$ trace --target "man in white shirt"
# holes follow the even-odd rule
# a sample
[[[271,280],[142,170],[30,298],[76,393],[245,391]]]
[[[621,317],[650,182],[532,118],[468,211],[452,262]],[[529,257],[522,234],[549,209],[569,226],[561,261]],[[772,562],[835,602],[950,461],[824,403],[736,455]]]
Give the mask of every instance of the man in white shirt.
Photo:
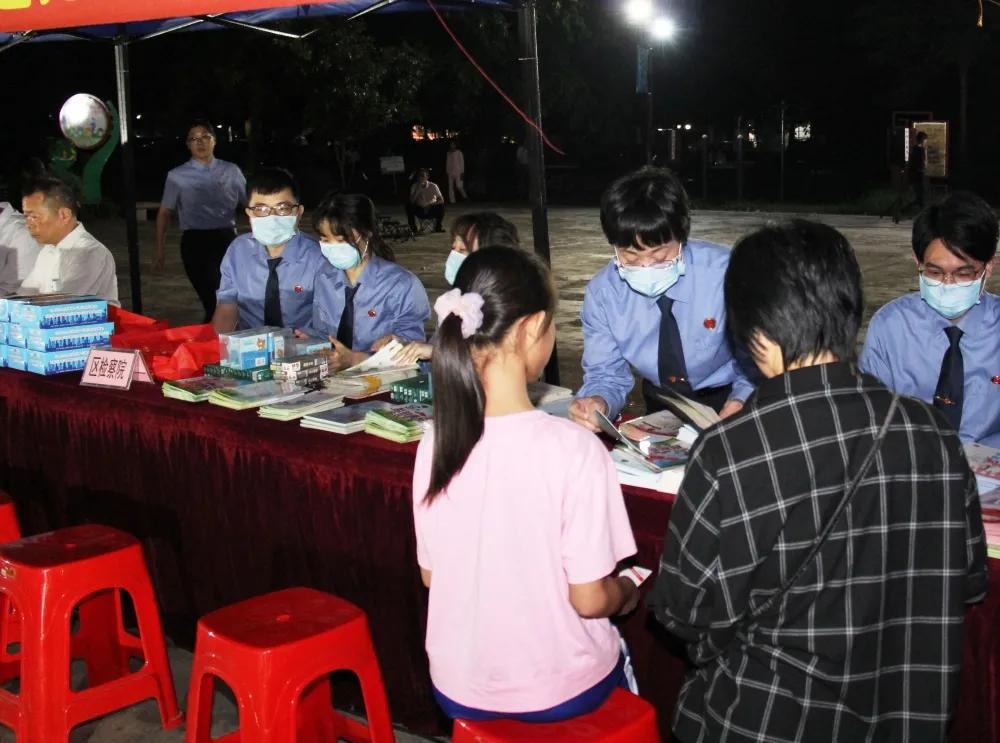
[[[32,236],[27,227],[25,218],[9,202],[0,202],[0,293],[8,293],[16,291],[33,267],[41,247]]]
[[[433,219],[435,223],[435,232],[443,232],[442,222],[444,217],[444,199],[438,186],[434,183],[429,181],[429,172],[423,168],[417,171],[417,181],[411,186],[407,208],[407,215],[410,229],[417,233],[417,226],[416,219]]]
[[[118,305],[118,290],[114,258],[108,249],[91,235],[78,220],[79,202],[74,188],[57,178],[45,177],[29,183],[25,189],[22,205],[28,229],[32,235],[42,246],[34,266],[21,285],[22,292],[91,294]]]
[[[464,154],[459,148],[457,142],[453,140],[449,143],[449,149],[446,159],[446,171],[448,179],[449,203],[455,204],[455,191],[457,190],[464,200],[468,201],[468,196],[464,188]]]

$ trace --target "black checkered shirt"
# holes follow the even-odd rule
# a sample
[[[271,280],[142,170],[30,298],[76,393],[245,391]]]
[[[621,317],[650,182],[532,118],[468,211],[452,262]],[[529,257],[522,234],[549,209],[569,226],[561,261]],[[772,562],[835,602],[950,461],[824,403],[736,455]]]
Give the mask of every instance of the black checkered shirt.
[[[986,585],[986,551],[977,489],[958,438],[939,413],[917,399],[901,398],[882,448],[816,559],[782,599],[751,624],[742,621],[796,571],[866,456],[888,411],[893,394],[873,377],[862,375],[846,362],[805,368],[763,382],[740,414],[708,430],[695,445],[673,512],[657,580],[648,602],[661,622],[687,642],[696,667],[684,682],[673,724],[682,743],[861,741],[942,742],[958,687],[965,603],[982,599]]]

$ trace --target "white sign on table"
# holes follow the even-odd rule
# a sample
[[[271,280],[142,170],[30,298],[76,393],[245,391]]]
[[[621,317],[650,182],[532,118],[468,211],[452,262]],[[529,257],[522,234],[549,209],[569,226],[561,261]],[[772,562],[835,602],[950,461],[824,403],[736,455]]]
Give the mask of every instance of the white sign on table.
[[[141,352],[133,349],[114,349],[106,348],[91,348],[80,382],[81,386],[90,386],[129,390],[133,381],[154,382],[147,368]]]

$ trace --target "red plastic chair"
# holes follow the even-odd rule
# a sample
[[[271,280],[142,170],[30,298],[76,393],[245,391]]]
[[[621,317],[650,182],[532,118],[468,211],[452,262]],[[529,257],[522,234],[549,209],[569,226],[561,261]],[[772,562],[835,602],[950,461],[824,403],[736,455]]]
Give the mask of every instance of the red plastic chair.
[[[84,722],[150,698],[156,698],[165,730],[178,726],[182,719],[178,709],[157,606],[139,542],[124,532],[98,525],[81,525],[0,545],[0,590],[12,600],[21,618],[21,650],[16,656],[7,656],[2,666],[3,680],[19,675],[21,688],[17,694],[0,689],[0,722],[14,730],[19,743],[55,743],[67,740],[71,729]],[[131,594],[140,632],[139,638],[126,631],[121,618],[121,590]],[[82,658],[86,661],[88,688],[76,692],[69,688],[71,658]],[[70,624],[74,607],[79,609],[79,631],[71,635]],[[129,663],[132,658],[144,661],[139,669],[131,673]]]
[[[660,743],[655,710],[648,702],[622,689],[615,689],[603,705],[591,713],[557,723],[525,723],[508,720],[479,721],[455,720],[452,743],[573,743]]]
[[[194,662],[189,690],[186,743],[209,743],[212,701],[215,677],[227,684],[237,698],[241,730],[213,740],[228,743],[303,743],[307,741],[369,741],[373,743],[392,743],[394,738],[382,681],[364,612],[352,604],[334,596],[308,588],[291,588],[260,596],[219,609],[202,617],[198,624]],[[338,714],[332,706],[328,674],[336,670],[351,670],[359,677],[368,719],[367,726]]]
[[[7,493],[0,491],[0,543],[21,539],[21,532],[14,503]]]

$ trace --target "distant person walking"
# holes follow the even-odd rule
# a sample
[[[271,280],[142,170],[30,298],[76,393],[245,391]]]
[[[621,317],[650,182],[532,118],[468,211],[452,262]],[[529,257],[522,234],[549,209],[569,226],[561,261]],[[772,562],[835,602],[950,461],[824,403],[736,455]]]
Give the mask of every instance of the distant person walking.
[[[216,292],[220,284],[220,265],[228,247],[235,237],[235,210],[246,203],[246,180],[239,167],[232,163],[216,159],[213,154],[216,142],[211,123],[196,120],[187,130],[186,143],[192,159],[168,172],[156,223],[156,251],[153,270],[162,270],[165,263],[165,240],[171,216],[176,210],[181,230],[181,256],[185,271],[204,308],[206,322],[210,322],[216,309]]]
[[[449,144],[449,150],[446,159],[446,171],[448,179],[448,199],[451,204],[455,204],[455,191],[457,190],[464,200],[468,200],[468,196],[464,188],[464,154],[453,139]]]
[[[919,210],[925,207],[926,185],[927,152],[925,143],[928,137],[925,132],[917,132],[915,139],[915,144],[910,148],[907,170],[907,175],[914,192],[915,203]]]

